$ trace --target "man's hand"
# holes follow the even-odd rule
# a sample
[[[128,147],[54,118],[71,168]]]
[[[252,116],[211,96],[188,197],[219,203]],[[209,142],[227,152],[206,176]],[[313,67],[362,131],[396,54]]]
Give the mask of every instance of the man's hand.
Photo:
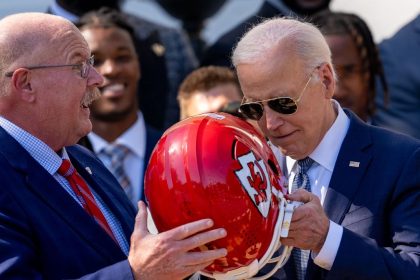
[[[145,204],[141,200],[138,204],[139,210],[136,217],[135,226],[131,239],[130,250],[128,260],[134,275],[135,279],[143,280],[154,279],[152,280],[177,279],[182,279],[209,265],[216,259],[226,256],[227,252],[224,248],[215,250],[211,250],[200,252],[188,252],[191,250],[207,243],[226,236],[226,231],[223,229],[216,229],[205,231],[213,226],[213,222],[209,219],[205,219],[183,225],[173,229],[156,235],[150,234],[147,228],[147,212]]]
[[[329,227],[329,220],[325,213],[317,196],[303,189],[300,189],[289,195],[288,194],[288,199],[294,201],[299,201],[305,203],[294,210],[290,226],[289,233],[287,238],[282,238],[281,241],[283,245],[297,247],[303,249],[307,249],[311,250],[315,253],[319,253],[324,243],[328,233]]]

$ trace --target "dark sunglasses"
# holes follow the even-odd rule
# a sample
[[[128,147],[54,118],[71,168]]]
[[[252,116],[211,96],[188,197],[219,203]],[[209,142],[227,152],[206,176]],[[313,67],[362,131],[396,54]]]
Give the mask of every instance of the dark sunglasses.
[[[278,113],[288,115],[294,114],[298,108],[298,104],[312,78],[312,72],[299,96],[296,100],[290,97],[278,97],[259,101],[251,102],[244,102],[246,97],[244,97],[241,105],[239,111],[248,118],[255,120],[260,120],[263,115],[264,111],[264,107],[263,103],[267,103],[268,106],[273,110]]]
[[[219,112],[229,113],[230,114],[240,118],[244,118],[244,117],[239,110],[240,104],[241,106],[241,101],[232,101],[221,107],[218,111]]]

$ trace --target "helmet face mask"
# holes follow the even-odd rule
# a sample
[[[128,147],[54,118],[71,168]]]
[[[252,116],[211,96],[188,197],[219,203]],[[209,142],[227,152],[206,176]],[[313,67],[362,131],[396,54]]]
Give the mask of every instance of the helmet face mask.
[[[200,273],[219,279],[242,279],[252,277],[267,263],[280,246],[280,233],[286,202],[283,195],[286,191],[281,184],[283,177],[279,166],[275,157],[263,136],[245,121],[227,114],[213,114],[209,113],[189,118],[176,124],[167,130],[157,144],[151,156],[145,176],[145,192],[153,219],[158,230],[162,232],[183,224],[205,218],[213,219],[215,228],[222,227],[228,232],[226,237],[207,244],[198,250],[204,250],[216,248],[226,248],[228,252],[227,256],[217,260]],[[280,261],[284,264],[288,250],[284,250],[284,255]]]

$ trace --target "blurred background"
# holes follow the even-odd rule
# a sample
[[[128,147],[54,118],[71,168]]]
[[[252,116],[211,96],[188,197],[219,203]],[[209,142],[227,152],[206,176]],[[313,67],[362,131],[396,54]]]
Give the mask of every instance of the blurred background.
[[[368,24],[372,31],[376,42],[380,42],[385,38],[389,37],[403,25],[420,13],[420,0],[405,0],[401,1],[389,0],[354,0],[350,1],[346,0],[332,0],[331,5],[331,9],[355,13],[362,17]],[[257,10],[261,4],[263,0],[197,0],[198,4],[203,1],[221,2],[220,8],[215,11],[214,15],[205,20],[200,33],[201,37],[207,45],[211,45],[218,37],[246,18]],[[158,2],[169,2],[161,0],[126,0],[124,6],[124,10],[131,13],[140,15],[145,18],[158,23],[168,26],[182,28],[182,24],[180,20],[170,15],[160,6]],[[35,11],[44,12],[52,0],[0,0],[0,18],[13,13],[28,11]]]

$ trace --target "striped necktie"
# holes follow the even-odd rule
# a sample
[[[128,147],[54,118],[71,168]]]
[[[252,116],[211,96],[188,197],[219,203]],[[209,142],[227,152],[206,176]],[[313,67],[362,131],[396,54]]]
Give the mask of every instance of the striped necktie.
[[[102,227],[115,242],[117,242],[111,229],[106,219],[103,214],[99,208],[93,195],[91,191],[86,183],[73,166],[69,160],[63,159],[62,163],[57,172],[62,176],[66,178],[70,185],[77,198],[86,212]]]
[[[108,167],[111,172],[118,181],[125,192],[130,201],[131,201],[136,205],[138,201],[134,199],[133,190],[132,184],[131,184],[129,179],[124,170],[124,161],[127,156],[130,152],[128,148],[120,144],[110,144],[105,147],[102,151],[104,155],[108,157],[110,164]]]
[[[293,180],[292,187],[293,191],[297,189],[302,188],[310,192],[311,190],[310,181],[307,172],[314,162],[311,158],[307,157],[297,161],[297,167],[295,176]],[[299,280],[303,280],[305,277],[310,251],[308,250],[303,250],[298,248],[294,248],[292,252],[293,257],[295,261],[296,266],[297,278]]]

